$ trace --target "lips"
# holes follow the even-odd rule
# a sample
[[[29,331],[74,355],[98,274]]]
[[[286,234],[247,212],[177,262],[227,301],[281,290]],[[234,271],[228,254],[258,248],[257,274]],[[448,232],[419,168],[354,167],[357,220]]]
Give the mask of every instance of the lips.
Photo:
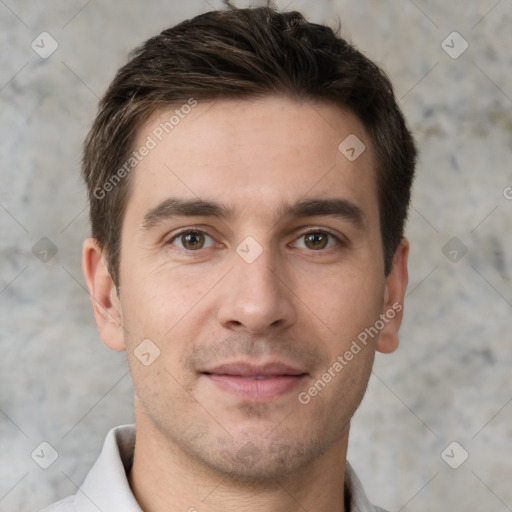
[[[239,362],[241,363],[224,364],[202,372],[218,375],[226,375],[244,377],[255,377],[290,376],[295,376],[308,373],[302,370],[283,363],[278,362],[268,363],[264,365],[253,365],[249,363]]]
[[[308,374],[302,369],[280,362],[274,362],[263,365],[256,365],[244,362],[237,362],[217,366],[202,372],[209,382],[222,391],[232,394],[245,401],[260,402],[268,401],[290,392],[304,380]]]

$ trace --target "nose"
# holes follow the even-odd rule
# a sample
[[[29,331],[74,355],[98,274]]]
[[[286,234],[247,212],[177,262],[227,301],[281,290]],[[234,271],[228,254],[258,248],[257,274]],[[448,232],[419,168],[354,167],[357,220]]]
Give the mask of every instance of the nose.
[[[249,263],[237,254],[234,255],[234,268],[228,275],[224,283],[220,307],[218,311],[219,321],[223,327],[233,330],[243,329],[254,334],[261,334],[275,330],[283,329],[295,323],[297,319],[297,313],[294,301],[295,297],[290,275],[287,275],[283,265],[277,265],[277,257],[273,255],[271,248],[265,248],[256,260]]]

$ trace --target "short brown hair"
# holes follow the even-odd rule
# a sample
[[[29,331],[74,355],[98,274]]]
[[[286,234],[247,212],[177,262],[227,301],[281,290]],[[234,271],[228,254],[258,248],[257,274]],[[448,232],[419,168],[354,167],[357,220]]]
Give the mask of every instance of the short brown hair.
[[[394,253],[403,235],[416,159],[416,148],[394,96],[392,85],[382,70],[329,27],[309,22],[298,12],[280,12],[272,7],[240,9],[231,7],[227,10],[211,11],[182,22],[150,39],[132,52],[128,63],[119,70],[99,105],[99,111],[85,142],[82,173],[88,188],[92,234],[106,254],[110,274],[118,290],[122,222],[130,190],[131,177],[126,168],[138,129],[147,118],[157,110],[183,104],[190,100],[241,99],[279,94],[302,101],[327,101],[350,110],[362,121],[370,138],[375,160],[385,274],[389,274]]]

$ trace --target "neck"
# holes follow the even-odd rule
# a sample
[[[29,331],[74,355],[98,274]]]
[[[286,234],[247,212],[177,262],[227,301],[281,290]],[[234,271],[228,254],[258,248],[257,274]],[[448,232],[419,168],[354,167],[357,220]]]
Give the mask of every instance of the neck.
[[[312,509],[318,512],[344,511],[344,482],[348,431],[339,443],[308,466],[292,474],[271,482],[243,482],[217,472],[194,459],[178,447],[147,419],[139,417],[137,423],[134,461],[129,477],[130,488],[144,512],[269,512],[295,512]]]

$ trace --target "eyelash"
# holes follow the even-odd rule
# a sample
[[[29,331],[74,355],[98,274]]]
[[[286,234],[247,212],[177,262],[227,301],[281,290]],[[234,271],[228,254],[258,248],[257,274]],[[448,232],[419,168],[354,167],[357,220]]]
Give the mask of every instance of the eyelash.
[[[301,238],[311,234],[326,234],[333,238],[337,242],[338,246],[342,246],[346,245],[346,241],[341,238],[333,232],[327,229],[324,228],[320,229],[311,229],[307,231],[301,233],[296,237],[295,241]],[[186,234],[191,233],[198,233],[203,234],[213,239],[213,237],[203,230],[198,228],[190,227],[182,230],[172,236],[169,240],[165,242],[165,245],[172,245],[173,241]],[[188,250],[177,247],[175,248],[179,250],[186,253],[193,253],[201,251],[201,249],[195,251],[193,250]],[[311,252],[324,252],[335,247],[328,247],[327,249],[311,250]]]

